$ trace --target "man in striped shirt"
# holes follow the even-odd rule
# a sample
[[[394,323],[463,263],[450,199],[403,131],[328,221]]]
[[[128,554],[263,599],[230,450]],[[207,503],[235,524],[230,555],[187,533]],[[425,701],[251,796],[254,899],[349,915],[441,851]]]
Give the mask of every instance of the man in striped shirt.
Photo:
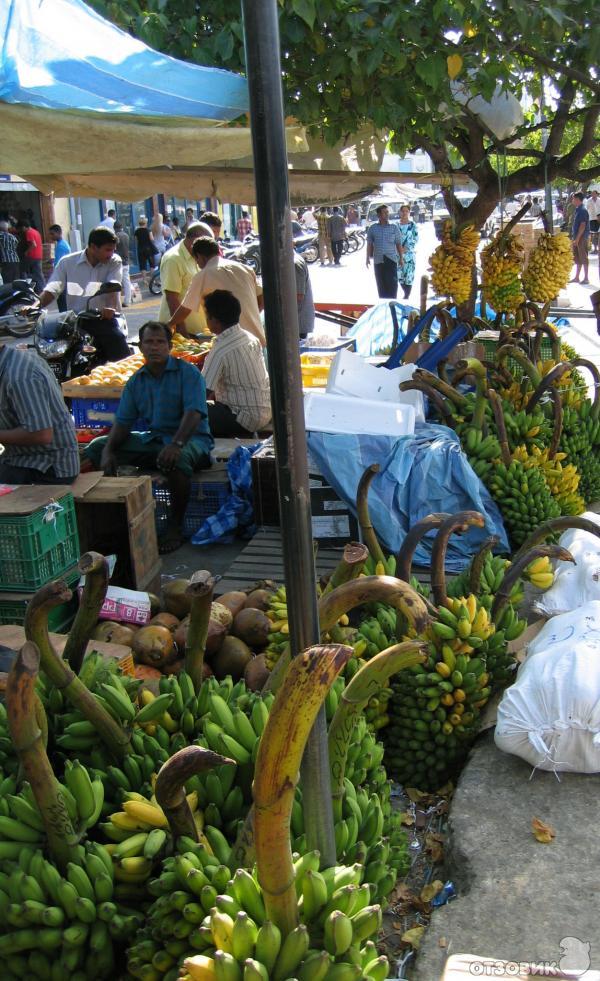
[[[374,262],[375,275],[379,298],[397,298],[398,284],[398,263],[402,264],[402,253],[401,234],[397,224],[389,224],[389,209],[384,205],[380,205],[376,210],[378,221],[370,226],[367,233],[367,243],[366,266],[369,267],[371,258]]]
[[[208,419],[212,436],[231,437],[250,437],[267,426],[271,419],[271,413],[269,381],[261,346],[258,340],[239,325],[241,306],[237,298],[229,290],[215,290],[203,297],[207,325],[216,338],[215,342],[205,361],[202,372],[208,393]]]

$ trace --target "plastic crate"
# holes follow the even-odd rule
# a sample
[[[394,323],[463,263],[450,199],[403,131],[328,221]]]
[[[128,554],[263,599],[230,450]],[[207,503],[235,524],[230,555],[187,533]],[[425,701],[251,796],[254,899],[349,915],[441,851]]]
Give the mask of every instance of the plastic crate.
[[[51,633],[64,633],[71,627],[78,607],[78,597],[76,587],[81,575],[76,567],[61,576],[73,592],[71,600],[52,609],[48,616],[48,628]],[[30,599],[34,594],[19,594],[13,595],[6,593],[0,596],[0,625],[23,625],[27,606]]]
[[[71,410],[76,428],[87,429],[104,429],[113,425],[120,400],[116,399],[98,399],[72,398]]]
[[[229,496],[230,488],[229,481],[198,481],[192,480],[190,498],[184,519],[183,528],[183,534],[189,538],[197,531],[206,518],[210,517],[218,512]],[[153,494],[155,501],[155,519],[157,532],[160,536],[167,523],[171,506],[169,488],[163,483],[153,479]]]
[[[29,515],[0,515],[0,591],[16,591],[29,592],[60,576],[79,559],[79,541],[73,495],[68,494],[60,498],[60,508],[54,512],[49,505]]]
[[[485,353],[484,363],[488,364],[495,364],[498,347],[498,341],[490,338],[483,338],[479,335],[476,335],[475,339],[477,343],[481,344]],[[520,379],[523,374],[523,370],[520,364],[512,357],[508,356],[505,361],[506,366],[510,372],[516,379]],[[542,361],[548,360],[552,360],[552,346],[548,337],[543,337],[540,350],[540,357]],[[531,349],[527,354],[528,357],[533,358],[533,350]]]

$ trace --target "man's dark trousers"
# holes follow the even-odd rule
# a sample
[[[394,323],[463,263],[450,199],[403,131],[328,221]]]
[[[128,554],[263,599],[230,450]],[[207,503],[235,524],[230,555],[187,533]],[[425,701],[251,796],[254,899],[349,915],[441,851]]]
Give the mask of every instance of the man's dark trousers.
[[[377,263],[374,267],[379,298],[385,298],[396,299],[398,290],[397,264],[393,260],[384,255],[382,263]]]

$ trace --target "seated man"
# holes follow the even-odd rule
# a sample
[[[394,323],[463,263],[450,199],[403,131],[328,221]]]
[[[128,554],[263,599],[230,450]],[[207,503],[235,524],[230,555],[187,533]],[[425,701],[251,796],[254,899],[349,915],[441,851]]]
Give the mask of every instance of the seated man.
[[[208,415],[211,432],[214,436],[231,437],[250,437],[269,423],[271,418],[270,391],[269,380],[260,342],[239,325],[241,306],[239,301],[229,290],[215,290],[204,297],[204,306],[207,324],[211,332],[216,335],[216,340],[204,363],[202,374],[209,394],[214,401],[208,401]]]
[[[164,535],[159,542],[159,550],[163,553],[172,552],[183,543],[182,525],[190,493],[190,476],[196,470],[210,466],[210,452],[213,442],[208,425],[205,383],[198,369],[193,365],[171,356],[172,336],[167,326],[150,320],[140,328],[139,346],[146,363],[127,382],[122,394],[115,422],[108,436],[97,438],[91,442],[84,453],[96,468],[102,468],[106,475],[115,475],[118,464],[127,464],[150,469],[157,468],[167,475],[171,501],[171,517]],[[141,420],[140,431],[131,432],[137,420]]]
[[[73,421],[65,405],[59,384],[48,366],[36,355],[1,345],[0,350],[0,443],[5,448],[0,458],[0,482],[10,484],[71,484],[79,474],[79,454]]]

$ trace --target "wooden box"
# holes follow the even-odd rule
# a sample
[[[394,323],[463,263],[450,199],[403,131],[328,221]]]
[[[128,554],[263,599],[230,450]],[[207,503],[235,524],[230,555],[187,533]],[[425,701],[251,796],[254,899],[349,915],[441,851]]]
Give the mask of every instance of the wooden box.
[[[95,473],[81,476],[73,487],[82,552],[93,550],[105,555],[115,554],[118,558],[110,583],[135,590],[157,592],[160,587],[161,560],[158,551],[151,478],[147,476],[135,477],[106,477]]]

